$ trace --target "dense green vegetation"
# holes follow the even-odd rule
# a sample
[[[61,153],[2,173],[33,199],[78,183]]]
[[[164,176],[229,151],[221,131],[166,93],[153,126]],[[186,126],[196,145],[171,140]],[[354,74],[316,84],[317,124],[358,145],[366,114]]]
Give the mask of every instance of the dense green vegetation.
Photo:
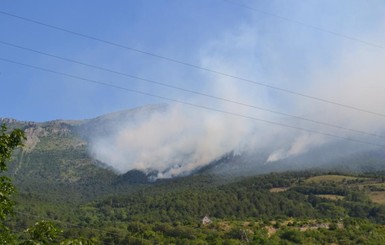
[[[199,175],[168,180],[159,180],[152,183],[138,184],[119,182],[113,183],[107,188],[111,189],[111,195],[97,197],[92,201],[71,200],[66,203],[53,200],[44,194],[22,194],[18,200],[19,204],[17,216],[12,225],[17,229],[25,228],[34,220],[44,217],[56,223],[66,231],[61,234],[64,239],[80,235],[91,240],[96,244],[151,244],[155,243],[198,244],[226,244],[257,243],[281,244],[348,243],[378,244],[385,240],[385,206],[372,202],[369,195],[373,191],[378,191],[385,177],[377,173],[358,176],[316,172],[295,172],[277,173],[240,179],[228,180],[210,175]],[[204,225],[201,220],[207,214],[211,219],[211,223]],[[334,195],[342,198],[330,198]]]
[[[23,131],[19,129],[15,129],[10,132],[7,131],[7,127],[3,124],[0,129],[0,209],[0,219],[2,222],[0,225],[0,244],[21,244],[25,245],[42,244],[62,244],[60,245],[74,244],[81,245],[90,243],[86,240],[82,239],[60,239],[59,235],[62,231],[49,221],[40,221],[29,227],[25,231],[22,235],[16,233],[14,229],[6,223],[9,217],[14,214],[14,208],[15,202],[11,199],[13,194],[15,193],[15,188],[10,178],[4,175],[4,172],[8,170],[7,161],[9,161],[14,150],[23,145],[22,141],[26,139]]]
[[[58,244],[87,244],[248,244],[323,244],[327,243],[346,244],[356,243],[369,244],[385,244],[385,172],[365,173],[310,171],[274,173],[244,178],[238,177],[228,178],[201,173],[192,176],[152,181],[148,181],[148,175],[138,171],[132,171],[119,176],[111,170],[98,167],[99,163],[89,157],[85,143],[70,130],[49,125],[44,130],[36,144],[29,143],[30,148],[16,152],[11,165],[8,177],[3,176],[6,186],[12,186],[10,176],[18,191],[15,195],[12,188],[5,196],[10,209],[2,209],[4,220],[1,232],[3,236],[8,231],[14,241],[31,241],[24,244]],[[206,224],[202,224],[202,218],[207,215],[212,220]],[[11,151],[8,151],[5,159],[9,159]]]

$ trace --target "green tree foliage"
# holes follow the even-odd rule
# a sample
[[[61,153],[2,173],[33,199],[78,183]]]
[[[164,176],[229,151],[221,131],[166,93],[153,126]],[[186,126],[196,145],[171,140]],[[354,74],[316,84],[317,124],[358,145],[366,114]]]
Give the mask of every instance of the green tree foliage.
[[[1,126],[0,133],[0,171],[3,172],[7,170],[7,167],[6,162],[10,159],[13,152],[16,148],[22,146],[22,142],[25,138],[24,132],[22,130],[18,129],[13,130],[11,133],[7,133],[7,128],[4,124]]]
[[[359,177],[338,175],[338,173],[302,172],[275,173],[241,179],[229,180],[207,175],[197,175],[166,180],[159,180],[149,183],[145,174],[134,171],[120,177],[115,181],[110,178],[93,178],[65,184],[53,183],[51,179],[46,184],[26,182],[27,188],[18,196],[17,211],[12,219],[8,219],[14,207],[11,197],[15,190],[10,179],[4,176],[0,176],[0,217],[1,221],[0,228],[0,244],[55,244],[66,245],[101,244],[332,244],[385,244],[385,206],[371,202],[367,193],[372,191],[385,192],[384,177],[379,173]],[[37,145],[36,153],[23,156],[38,165],[32,165],[37,169],[34,173],[44,180],[47,175],[39,175],[39,168],[50,169],[50,178],[54,179],[60,174],[56,169],[64,166],[71,167],[77,162],[71,158],[86,156],[86,150],[67,149],[59,153],[70,157],[70,162],[61,162],[57,155],[51,155]],[[23,132],[17,129],[9,133],[4,125],[0,132],[0,174],[7,170],[7,162],[11,157],[13,150],[22,144]],[[42,221],[32,226],[34,219],[18,213],[25,213],[53,220],[57,220],[75,225],[63,232],[50,222]],[[201,222],[204,215],[210,215],[212,223],[205,225]],[[26,230],[25,234],[16,236],[12,230]],[[62,163],[54,165],[47,164],[51,161]],[[90,239],[71,239],[80,236]]]
[[[15,193],[15,189],[9,177],[3,175],[7,168],[6,162],[11,158],[12,153],[17,147],[22,146],[22,142],[25,138],[24,133],[20,129],[16,129],[9,133],[7,131],[7,127],[4,125],[2,125],[0,131],[0,189],[0,218],[3,222],[13,211],[14,202],[11,199],[11,195]],[[4,243],[14,243],[14,237],[9,228],[5,226],[2,221],[0,224],[0,240]]]
[[[46,221],[42,221],[38,222],[33,226],[27,229],[26,232],[30,235],[30,239],[21,243],[22,245],[39,244],[51,244],[55,243],[58,236],[62,231],[50,222]]]
[[[12,213],[13,203],[11,199],[12,194],[15,193],[15,189],[11,182],[9,177],[2,175],[7,169],[6,161],[10,160],[11,155],[15,148],[22,146],[22,141],[25,137],[23,132],[19,129],[14,129],[11,133],[7,133],[7,129],[5,125],[2,125],[0,131],[0,175],[1,173],[0,180],[0,219],[5,220],[8,215]]]
[[[7,169],[7,163],[11,158],[13,151],[17,148],[23,146],[23,140],[25,140],[25,136],[23,131],[19,129],[15,129],[10,132],[7,132],[7,127],[3,124],[0,130],[0,209],[0,218],[2,221],[0,224],[0,244],[16,244],[29,245],[48,244],[79,245],[90,244],[90,242],[82,239],[67,240],[61,241],[57,238],[62,231],[52,223],[47,221],[42,221],[38,222],[33,226],[27,229],[26,232],[30,237],[27,239],[18,239],[11,229],[4,224],[4,221],[12,214],[15,203],[10,199],[15,192],[15,188],[12,183],[10,178],[4,175],[4,173]]]

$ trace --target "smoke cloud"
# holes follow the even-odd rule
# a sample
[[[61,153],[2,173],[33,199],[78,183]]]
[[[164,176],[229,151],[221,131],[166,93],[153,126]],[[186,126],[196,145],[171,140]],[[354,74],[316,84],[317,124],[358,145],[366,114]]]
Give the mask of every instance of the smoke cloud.
[[[197,110],[184,110],[182,106],[174,105],[161,112],[153,112],[148,118],[138,121],[134,125],[131,121],[122,122],[116,134],[94,139],[92,146],[92,150],[98,159],[111,165],[119,171],[124,172],[132,169],[151,170],[158,170],[162,172],[159,177],[169,177],[187,173],[206,164],[227,152],[233,151],[239,147],[250,132],[248,127],[243,127],[248,123],[236,118],[224,120],[223,116],[208,113]]]
[[[291,24],[269,18],[263,19],[250,18],[235,30],[226,30],[218,39],[209,41],[205,47],[201,47],[199,54],[202,66],[255,81],[262,81],[271,85],[297,91],[336,102],[385,114],[385,68],[385,53],[377,48]],[[297,130],[245,118],[179,104],[169,104],[165,110],[151,111],[150,115],[137,120],[121,120],[109,136],[95,135],[91,141],[91,152],[97,158],[121,172],[134,169],[159,171],[159,178],[165,178],[187,174],[196,169],[204,166],[230,152],[240,153],[255,152],[268,149],[269,153],[265,161],[272,164],[276,161],[306,153],[311,149],[336,141],[338,139],[320,134]],[[215,74],[205,73],[200,82],[205,85],[200,88],[203,92],[247,104],[253,105],[343,127],[380,135],[384,133],[385,118],[380,116],[349,109],[288,94]],[[385,144],[381,137],[374,137],[359,133],[296,119],[226,102],[191,95],[183,98],[191,103],[220,110],[324,133],[375,144]],[[384,43],[384,39],[374,34],[385,27],[384,19],[376,19],[371,31],[360,38],[364,40],[377,40],[377,43]],[[308,6],[309,17],[315,9]],[[362,144],[363,149],[376,147]],[[303,16],[303,7],[298,17]],[[360,34],[362,29],[351,35]],[[183,84],[187,87],[194,88],[189,84]],[[346,142],[339,139],[342,145]]]

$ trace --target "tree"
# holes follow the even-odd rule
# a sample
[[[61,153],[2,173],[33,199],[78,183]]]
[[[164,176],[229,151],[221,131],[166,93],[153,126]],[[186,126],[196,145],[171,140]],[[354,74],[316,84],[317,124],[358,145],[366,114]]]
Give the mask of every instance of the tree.
[[[23,146],[23,142],[26,138],[23,131],[20,129],[15,129],[10,132],[7,132],[7,127],[3,124],[0,130],[0,208],[0,220],[4,221],[9,215],[13,213],[13,208],[15,203],[11,200],[11,196],[15,193],[15,189],[9,177],[3,175],[6,170],[7,172],[7,163],[11,158],[13,151],[17,148]],[[81,239],[67,240],[60,242],[56,239],[62,231],[49,221],[41,221],[26,230],[30,237],[30,239],[23,241],[18,241],[10,229],[2,221],[0,224],[0,244],[52,244],[75,245],[80,245],[91,244],[91,242],[86,240]]]
[[[30,239],[21,243],[24,245],[35,244],[53,244],[56,240],[60,232],[63,232],[55,226],[50,222],[46,221],[41,221],[39,222],[38,222],[33,226],[27,229],[26,232],[30,235]]]
[[[9,133],[7,133],[7,127],[3,124],[0,130],[0,174],[3,174],[7,169],[6,162],[10,159],[13,152],[16,148],[22,146],[22,142],[25,138],[24,132],[20,129],[16,129]],[[4,221],[9,215],[13,213],[13,209],[14,203],[11,199],[11,195],[15,193],[15,189],[11,181],[11,179],[6,176],[2,175],[0,177],[0,219]],[[10,229],[1,222],[0,227],[0,240],[4,243],[14,243],[14,237],[11,232]]]

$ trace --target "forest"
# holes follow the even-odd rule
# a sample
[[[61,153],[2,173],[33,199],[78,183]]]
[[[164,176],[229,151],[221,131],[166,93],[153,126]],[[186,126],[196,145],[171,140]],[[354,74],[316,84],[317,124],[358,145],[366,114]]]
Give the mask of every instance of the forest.
[[[385,194],[384,174],[378,173],[368,173],[356,175],[331,172],[307,171],[299,172],[272,173],[265,175],[229,180],[217,176],[199,175],[158,181],[146,184],[116,183],[109,188],[116,190],[109,195],[102,196],[91,201],[76,200],[77,195],[71,200],[54,199],[49,193],[58,191],[54,188],[45,194],[20,194],[17,198],[18,202],[16,216],[8,221],[16,230],[24,230],[35,221],[43,218],[59,226],[65,231],[59,235],[66,239],[80,237],[94,244],[242,244],[296,244],[353,243],[376,244],[380,241],[385,241],[385,208],[377,194]],[[203,224],[202,220],[206,215],[210,222]],[[65,196],[71,196],[71,189],[67,189]]]
[[[248,177],[229,177],[198,173],[194,175],[146,182],[146,175],[139,171],[133,171],[113,180],[106,178],[103,186],[99,184],[104,181],[90,178],[77,183],[54,183],[36,188],[32,182],[28,189],[17,181],[14,186],[11,179],[5,175],[13,149],[22,145],[23,132],[16,129],[9,134],[3,126],[1,137],[1,172],[2,170],[0,217],[3,221],[0,231],[2,244],[326,244],[374,244],[385,243],[385,172],[347,173],[318,170],[273,173]]]

